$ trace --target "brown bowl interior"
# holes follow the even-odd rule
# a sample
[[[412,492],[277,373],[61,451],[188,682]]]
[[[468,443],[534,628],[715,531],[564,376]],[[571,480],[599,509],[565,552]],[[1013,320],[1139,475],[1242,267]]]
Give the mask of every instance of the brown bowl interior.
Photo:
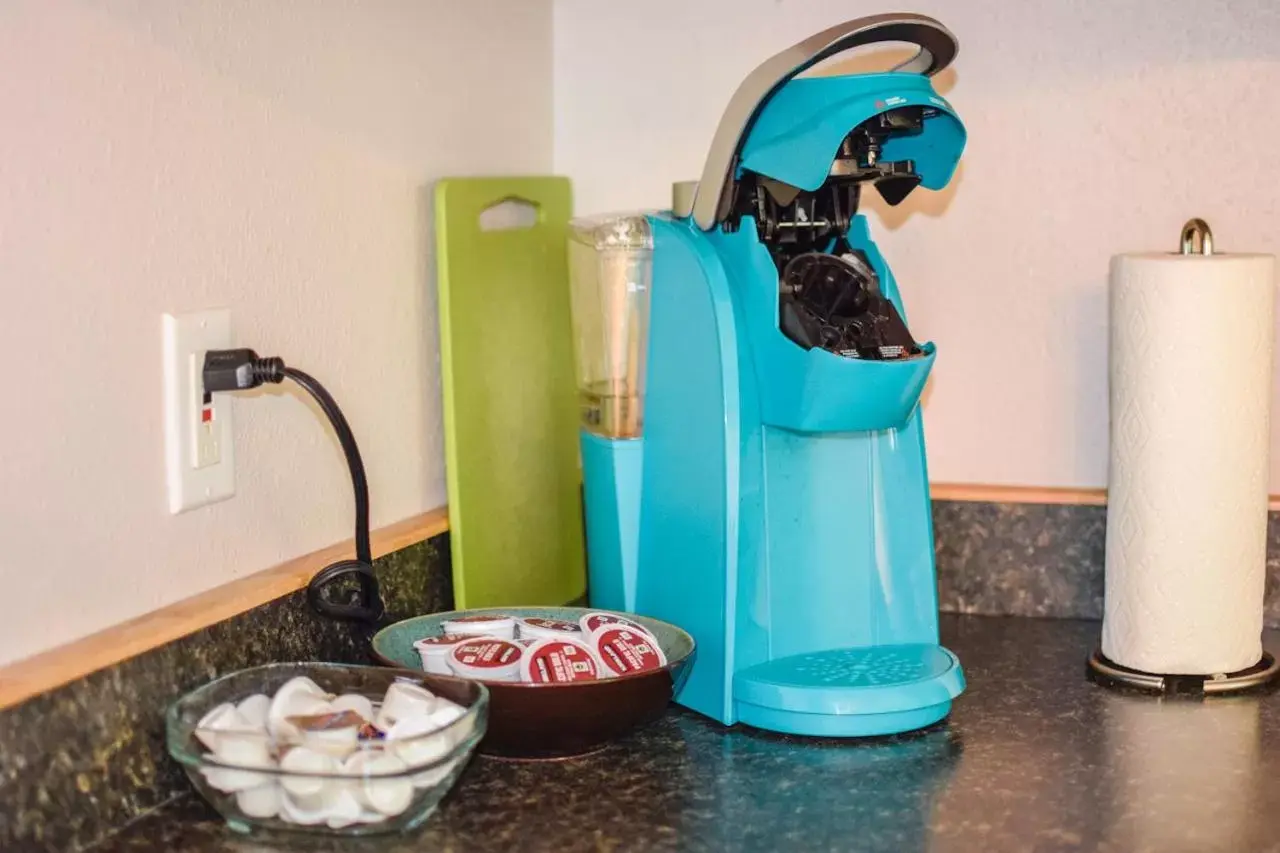
[[[660,670],[612,679],[563,685],[485,682],[491,694],[488,733],[478,748],[482,754],[515,759],[552,759],[591,753],[624,734],[661,716],[684,678],[695,650],[690,635],[666,622],[629,614],[619,614],[642,624],[654,634],[669,663]],[[372,656],[385,665],[421,670],[420,657],[412,645],[417,639],[442,633],[442,622],[460,615],[499,613],[520,617],[537,616],[573,621],[593,610],[582,608],[515,607],[460,611],[428,615],[398,622],[380,631],[372,640]],[[447,676],[432,675],[433,680],[464,682]]]

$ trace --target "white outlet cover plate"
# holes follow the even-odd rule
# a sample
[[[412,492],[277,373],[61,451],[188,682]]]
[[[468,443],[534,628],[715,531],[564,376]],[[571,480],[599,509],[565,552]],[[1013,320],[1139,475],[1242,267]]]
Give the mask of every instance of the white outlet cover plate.
[[[202,425],[202,396],[201,370],[206,350],[231,348],[231,322],[228,308],[179,315],[165,314],[163,318],[164,419],[168,507],[175,514],[229,498],[235,491],[231,395],[224,392],[212,396],[212,424]]]

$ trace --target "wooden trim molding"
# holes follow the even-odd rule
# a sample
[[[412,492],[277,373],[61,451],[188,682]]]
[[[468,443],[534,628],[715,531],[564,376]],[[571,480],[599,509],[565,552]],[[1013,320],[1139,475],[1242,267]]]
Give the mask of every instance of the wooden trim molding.
[[[352,554],[354,542],[347,540],[185,599],[72,642],[0,668],[0,709],[10,707],[38,694],[60,686],[305,587],[313,574],[325,566]],[[447,507],[437,508],[371,532],[371,546],[375,558],[431,538],[448,529]]]
[[[1106,505],[1106,489],[1091,489],[958,484],[932,483],[930,489],[933,500],[1008,503]]]
[[[931,487],[931,497],[935,500],[1009,503],[1058,504],[1103,506],[1108,502],[1106,489],[1035,487],[933,483]],[[1271,494],[1267,505],[1271,511],[1280,511],[1280,495]]]

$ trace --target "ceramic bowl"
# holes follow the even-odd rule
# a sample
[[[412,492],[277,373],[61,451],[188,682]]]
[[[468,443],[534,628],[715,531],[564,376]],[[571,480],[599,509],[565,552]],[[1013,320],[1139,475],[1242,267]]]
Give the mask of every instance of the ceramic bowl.
[[[487,728],[488,689],[482,684],[381,667],[317,663],[285,663],[257,667],[228,674],[194,690],[172,705],[166,715],[167,750],[184,768],[193,785],[235,831],[247,832],[255,828],[298,831],[340,836],[357,836],[411,831],[428,818],[458,778]],[[378,703],[393,684],[416,684],[463,707],[463,713],[443,727],[356,747],[354,731],[341,761],[329,752],[337,743],[328,739],[305,740],[289,749],[268,730],[244,726],[245,716],[235,717],[249,697],[274,697],[281,686],[300,676],[308,677],[326,693],[340,695],[353,704]]]
[[[655,636],[669,663],[661,669],[614,678],[568,684],[538,684],[486,681],[490,694],[489,731],[479,747],[481,754],[518,759],[549,759],[579,755],[594,751],[635,728],[658,719],[685,678],[695,650],[693,637],[673,625],[647,617],[618,613],[643,625]],[[412,644],[420,639],[442,633],[442,622],[462,616],[496,613],[519,617],[541,617],[576,622],[582,615],[599,610],[568,607],[501,607],[433,614],[400,621],[379,631],[372,640],[374,658],[385,665],[421,670],[421,657]],[[464,679],[433,675],[434,679],[467,683]]]

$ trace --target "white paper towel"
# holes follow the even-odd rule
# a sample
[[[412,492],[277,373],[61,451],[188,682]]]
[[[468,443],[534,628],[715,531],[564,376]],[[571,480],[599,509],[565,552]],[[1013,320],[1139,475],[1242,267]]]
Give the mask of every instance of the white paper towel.
[[[1110,286],[1110,395],[1111,439],[1102,652],[1115,663],[1150,673],[1205,675],[1240,670],[1259,662],[1266,560],[1269,432],[1274,326],[1274,258],[1264,255],[1185,255],[1154,253],[1113,257]]]

